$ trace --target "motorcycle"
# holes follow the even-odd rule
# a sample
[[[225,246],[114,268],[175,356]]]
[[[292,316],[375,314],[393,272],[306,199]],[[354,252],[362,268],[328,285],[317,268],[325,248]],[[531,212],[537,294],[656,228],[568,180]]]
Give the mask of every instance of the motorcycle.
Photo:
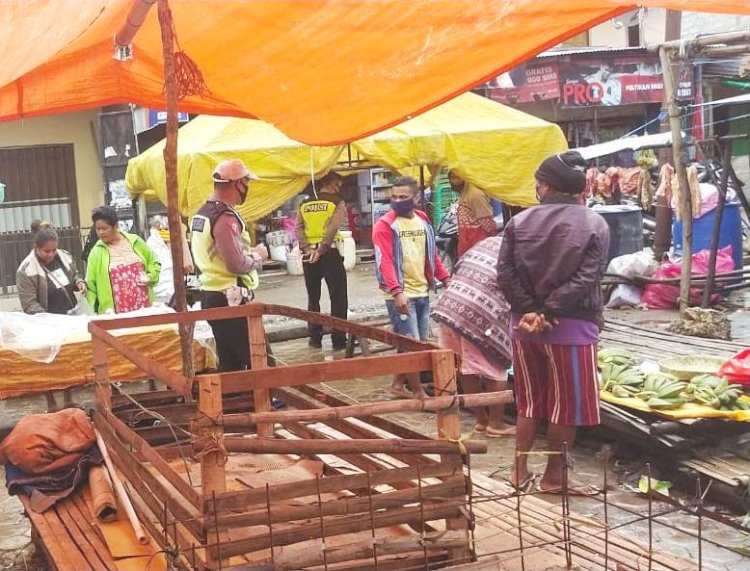
[[[454,202],[446,212],[436,230],[436,246],[438,251],[438,255],[445,268],[452,275],[458,262],[458,226],[457,213],[458,203]],[[504,223],[502,214],[498,214],[494,218],[498,234],[502,230]]]

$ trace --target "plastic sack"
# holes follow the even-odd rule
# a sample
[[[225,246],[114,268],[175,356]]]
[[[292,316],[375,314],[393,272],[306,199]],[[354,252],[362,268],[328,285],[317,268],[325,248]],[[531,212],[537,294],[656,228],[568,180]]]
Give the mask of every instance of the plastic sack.
[[[76,305],[72,309],[67,312],[67,315],[74,316],[87,316],[94,315],[95,313],[87,301],[86,297],[78,292],[76,295],[77,301]]]
[[[615,274],[629,278],[637,276],[643,276],[650,277],[655,273],[659,266],[651,251],[641,251],[635,253],[619,256],[612,259],[609,263],[607,269],[607,274]]]
[[[718,372],[718,376],[727,378],[730,383],[736,383],[746,385],[750,385],[750,349],[744,349],[735,355],[721,366]]]
[[[669,309],[679,307],[679,285],[649,284],[645,288],[641,301],[652,309]],[[732,256],[732,247],[728,246],[718,251],[716,261],[716,274],[734,271],[734,262]],[[710,252],[706,249],[698,252],[692,256],[692,276],[703,276],[707,275]],[[681,274],[681,262],[666,262],[661,265],[653,275],[654,279],[662,279],[679,278]],[[695,287],[690,289],[689,304],[696,305],[701,303],[702,289]],[[711,298],[712,303],[718,302],[722,297],[715,293]]]
[[[632,307],[640,304],[643,291],[640,287],[626,284],[619,284],[613,291],[605,307],[607,308],[614,309],[624,307]]]

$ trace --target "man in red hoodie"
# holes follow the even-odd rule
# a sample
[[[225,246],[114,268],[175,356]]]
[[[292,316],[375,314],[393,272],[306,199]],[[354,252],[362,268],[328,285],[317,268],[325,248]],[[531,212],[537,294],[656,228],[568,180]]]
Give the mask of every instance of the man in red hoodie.
[[[426,214],[416,208],[415,200],[418,192],[418,183],[412,177],[400,177],[391,189],[391,211],[380,218],[372,229],[376,263],[376,274],[380,287],[384,291],[390,322],[394,332],[423,340],[427,340],[429,333],[429,288],[434,287],[437,280],[447,283],[449,275],[437,256],[434,231]],[[396,375],[390,389],[391,394],[402,397],[425,396],[417,375]],[[404,386],[408,382],[410,393]]]

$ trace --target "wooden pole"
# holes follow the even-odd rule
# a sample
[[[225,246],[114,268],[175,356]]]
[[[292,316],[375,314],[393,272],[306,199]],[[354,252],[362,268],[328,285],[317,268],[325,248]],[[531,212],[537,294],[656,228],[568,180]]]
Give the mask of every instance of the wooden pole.
[[[720,181],[713,181],[718,183],[718,190],[719,194],[718,203],[714,213],[714,221],[709,252],[709,262],[708,267],[701,305],[702,308],[708,308],[710,304],[712,291],[714,287],[716,275],[716,264],[719,245],[720,232],[722,223],[729,177],[729,173],[731,164],[731,155],[732,141],[725,142],[719,141],[718,146],[720,152],[723,152],[722,159],[722,172]],[[740,188],[739,192],[743,192]]]
[[[268,358],[266,346],[265,333],[261,316],[249,316],[247,321],[251,367],[254,371],[263,370],[268,368]],[[269,389],[265,388],[258,388],[253,390],[253,403],[255,412],[270,412],[272,409]],[[272,438],[274,434],[274,424],[271,422],[262,422],[257,425],[257,433],[259,437],[268,438]]]
[[[432,351],[432,369],[434,392],[435,396],[453,395],[457,394],[457,371],[455,354],[451,351]],[[437,430],[439,439],[455,442],[461,442],[460,414],[456,406],[452,409],[439,411],[437,415]],[[468,545],[468,537],[469,522],[467,516],[446,518],[446,530],[463,532],[466,542],[463,547],[453,548],[448,551],[448,559],[451,564],[456,564],[467,561],[470,556]],[[457,469],[462,469],[463,463],[462,457],[458,455],[441,455],[441,462]],[[466,453],[470,453],[467,448]]]
[[[319,454],[367,454],[371,453],[394,454],[440,454],[449,457],[469,453],[487,453],[487,443],[483,440],[468,440],[461,443],[441,440],[387,439],[300,439],[228,437],[224,436],[222,442],[227,452],[242,452],[272,454],[314,455]],[[197,438],[193,442],[193,449],[200,454],[207,445],[212,445],[214,438],[206,439]]]
[[[152,5],[157,1],[155,0],[136,0],[131,7],[126,21],[115,35],[114,40],[115,44],[122,47],[127,46],[131,43],[140,28],[144,22]]]
[[[210,444],[210,448],[205,448],[200,458],[201,468],[201,489],[206,507],[218,496],[226,491],[225,454],[222,448],[224,444],[223,430],[216,425],[203,429],[200,434],[201,441]],[[210,375],[199,378],[198,407],[199,414],[212,419],[219,419],[223,413],[222,400],[221,379],[220,375]],[[228,560],[224,560],[220,548],[216,547],[207,550],[207,557],[210,565],[221,567],[228,564]],[[213,537],[213,531],[218,535],[219,542],[223,542],[225,536],[217,530],[210,530],[208,535]],[[212,525],[206,517],[206,526]]]
[[[422,399],[413,398],[394,401],[371,402],[354,405],[305,410],[290,410],[266,412],[243,413],[224,415],[220,421],[225,431],[234,431],[249,430],[258,423],[304,422],[334,420],[352,417],[364,417],[379,414],[415,411],[437,411],[455,406],[466,408],[512,403],[512,391],[499,391],[495,392],[454,396],[433,397]],[[196,421],[195,426],[200,426],[210,421],[206,417]]]
[[[163,58],[167,109],[166,142],[164,153],[166,180],[168,222],[170,238],[170,246],[173,263],[173,273],[175,309],[179,312],[187,311],[186,293],[183,272],[183,255],[182,230],[178,200],[177,153],[178,124],[177,117],[177,91],[174,61],[174,40],[172,16],[167,0],[158,0],[158,12],[163,48]],[[192,338],[193,326],[181,323],[178,327],[180,336],[183,367],[183,375],[191,381],[194,377]]]
[[[681,128],[680,111],[676,98],[676,89],[675,80],[672,68],[672,53],[670,49],[661,46],[659,52],[663,75],[664,91],[665,102],[669,117],[672,136],[672,145],[674,157],[674,164],[680,190],[680,197],[678,208],[681,216],[683,233],[682,240],[682,259],[679,306],[681,313],[689,306],[692,265],[692,201],[687,176]]]

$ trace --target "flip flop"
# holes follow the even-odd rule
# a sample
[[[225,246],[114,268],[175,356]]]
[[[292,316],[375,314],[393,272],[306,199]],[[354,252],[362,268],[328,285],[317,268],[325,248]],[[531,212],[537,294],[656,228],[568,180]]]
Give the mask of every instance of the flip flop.
[[[567,495],[579,497],[592,497],[598,495],[601,491],[598,486],[591,484],[576,484],[567,487]],[[562,488],[554,488],[546,489],[541,487],[541,482],[536,484],[536,491],[543,494],[558,495],[563,495],[564,492]]]
[[[522,493],[527,493],[535,487],[535,483],[537,476],[534,472],[529,472],[529,474],[520,482],[516,485],[509,477],[508,482],[513,489],[517,492]]]
[[[398,389],[391,386],[384,390],[386,395],[391,398],[408,399],[414,398],[413,394],[405,389]]]
[[[495,429],[491,427],[487,427],[485,431],[485,436],[488,438],[511,438],[516,436],[515,426],[511,425],[502,430]]]

